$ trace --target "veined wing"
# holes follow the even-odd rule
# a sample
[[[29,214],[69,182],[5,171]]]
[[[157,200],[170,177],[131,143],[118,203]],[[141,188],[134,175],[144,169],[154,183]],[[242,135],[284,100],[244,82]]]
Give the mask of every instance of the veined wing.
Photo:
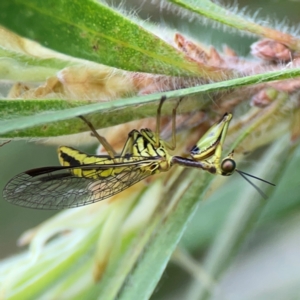
[[[108,164],[104,165],[94,164],[71,167],[67,167],[61,166],[40,168],[27,171],[19,174],[11,179],[4,188],[3,195],[4,199],[13,204],[30,208],[55,210],[82,206],[106,199],[122,191],[143,179],[157,172],[161,161],[160,157],[137,161],[114,164]],[[98,176],[99,171],[116,167],[122,170],[120,172],[102,178]],[[75,169],[88,170],[89,177],[81,177],[74,175]]]

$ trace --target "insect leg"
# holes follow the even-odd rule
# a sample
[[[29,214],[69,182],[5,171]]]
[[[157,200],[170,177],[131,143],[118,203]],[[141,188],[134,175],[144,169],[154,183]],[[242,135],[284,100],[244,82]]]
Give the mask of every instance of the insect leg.
[[[160,100],[160,102],[157,110],[156,123],[156,127],[155,136],[156,144],[155,146],[156,148],[159,147],[160,139],[160,130],[161,114],[161,109],[163,104],[167,98],[165,97],[167,96],[162,96]]]
[[[90,121],[88,121],[85,117],[81,116],[78,117],[83,120],[87,125],[90,129],[94,135],[105,149],[111,158],[114,159],[116,154],[116,153],[113,148],[104,137],[98,134],[98,133]]]
[[[137,136],[140,133],[136,130],[132,130],[128,135],[128,137],[120,155],[120,157],[124,158],[127,154],[132,155],[133,153],[133,146],[136,140]]]
[[[172,111],[172,139],[171,143],[164,142],[165,145],[167,149],[174,150],[176,147],[176,115],[178,107],[183,98],[184,97],[181,97]],[[161,113],[161,109],[163,104],[167,97],[163,96],[162,97],[159,104],[157,112],[156,128],[155,139],[156,143],[155,147],[159,147],[160,135],[160,131]]]
[[[175,150],[176,146],[176,116],[177,110],[181,101],[183,100],[183,97],[181,97],[174,108],[173,107],[172,116],[172,140],[170,144],[168,143],[166,143],[166,147],[171,150]]]

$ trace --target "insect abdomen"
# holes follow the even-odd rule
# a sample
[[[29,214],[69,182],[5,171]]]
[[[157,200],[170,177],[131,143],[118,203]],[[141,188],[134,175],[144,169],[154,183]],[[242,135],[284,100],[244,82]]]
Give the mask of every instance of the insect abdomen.
[[[59,161],[62,166],[73,166],[73,167],[92,164],[97,164],[101,165],[106,164],[113,164],[113,160],[106,157],[104,157],[89,155],[85,153],[70,147],[64,146],[58,147],[58,153]],[[112,175],[113,168],[100,169],[94,168],[88,169],[74,168],[69,171],[74,175],[80,177],[91,178],[95,179],[104,178]]]

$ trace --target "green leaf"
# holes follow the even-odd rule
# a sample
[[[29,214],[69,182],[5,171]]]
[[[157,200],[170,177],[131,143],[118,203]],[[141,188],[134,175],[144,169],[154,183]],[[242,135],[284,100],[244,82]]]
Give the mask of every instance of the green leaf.
[[[53,286],[65,276],[69,275],[70,270],[74,269],[75,272],[78,267],[82,268],[81,258],[88,253],[92,253],[99,232],[99,228],[92,231],[86,230],[87,237],[81,247],[74,247],[73,249],[69,249],[68,256],[64,255],[57,257],[53,260],[53,257],[44,255],[40,255],[39,259],[39,263],[35,263],[31,268],[27,269],[16,285],[13,290],[9,290],[7,294],[7,299],[16,300],[21,298],[26,299],[31,299],[38,298],[48,290],[50,286]],[[62,248],[60,241],[56,241],[56,243],[52,244],[49,252],[58,253]],[[74,261],[77,261],[77,266],[74,266]],[[28,283],[28,278],[30,278],[30,283]],[[67,249],[67,245],[63,246]],[[69,246],[72,242],[70,240]]]
[[[153,234],[153,241],[151,238],[144,247],[145,251],[141,255],[138,260],[138,265],[134,268],[130,274],[130,279],[133,284],[127,284],[123,287],[120,299],[124,300],[137,299],[149,299],[153,292],[165,269],[168,262],[185,230],[198,202],[203,198],[203,194],[213,177],[210,175],[199,170],[185,170],[171,188],[172,194],[168,195],[170,203],[175,200],[176,204],[171,214],[162,222],[156,228]]]
[[[54,122],[69,120],[80,115],[93,114],[91,118],[96,128],[112,126],[136,119],[156,115],[157,103],[164,94],[168,98],[184,97],[182,96],[197,95],[198,100],[195,106],[195,102],[185,105],[187,111],[192,111],[196,108],[202,108],[210,104],[212,99],[206,96],[212,92],[220,92],[227,89],[240,87],[248,85],[295,77],[300,75],[300,69],[296,68],[291,70],[277,71],[240,78],[216,83],[193,87],[185,89],[157,94],[129,98],[102,103],[96,103],[77,107],[78,106],[85,102],[74,102],[74,104],[69,104],[59,100],[6,100],[0,101],[0,113],[3,121],[0,121],[0,134],[3,137],[43,137],[69,134],[79,132],[86,131],[87,127],[82,127],[82,123],[79,119],[66,122],[56,123],[45,127],[45,126],[24,131],[21,130]],[[164,111],[171,113],[171,106],[167,104]],[[138,105],[133,115],[132,108]],[[62,109],[73,105],[77,106],[72,108]],[[33,110],[36,114],[28,116]],[[9,135],[5,133],[16,131]]]
[[[184,170],[177,180],[173,184],[171,188],[171,192],[166,195],[162,194],[161,197],[163,200],[156,210],[155,214],[151,217],[151,221],[139,231],[127,246],[126,251],[121,257],[113,257],[112,263],[105,272],[98,285],[90,287],[81,297],[87,299],[97,299],[101,294],[101,298],[108,300],[113,300],[118,296],[119,299],[149,299],[166,266],[184,231],[196,205],[213,176],[199,170]],[[194,180],[195,176],[199,177],[199,181]]]
[[[19,53],[12,51],[7,50],[0,47],[0,79],[6,80],[19,81],[27,81],[32,82],[43,81],[47,79],[47,77],[54,76],[61,69],[71,64],[67,62],[59,61],[56,59],[42,59],[34,58],[30,56],[23,55]]]
[[[66,124],[52,122],[51,124],[37,127],[31,127],[23,131],[22,128],[27,128],[29,124],[30,120],[33,115],[39,116],[40,122],[45,114],[55,117],[55,112],[66,110],[64,109],[76,108],[88,103],[88,101],[76,101],[54,100],[0,100],[0,120],[9,120],[7,121],[0,121],[2,130],[8,129],[11,126],[13,126],[12,132],[3,136],[5,137],[20,137],[18,138],[27,137],[43,137],[56,136],[78,132],[83,130],[82,125],[77,119],[72,119]],[[15,125],[12,124],[16,121]]]
[[[77,0],[46,1],[32,0],[0,1],[0,23],[21,35],[34,40],[50,48],[75,57],[82,58],[126,70],[173,75],[196,75],[206,77],[207,71],[192,61],[185,59],[184,55],[159,38],[132,21],[106,5],[92,0],[81,1]]]
[[[272,200],[272,196],[267,200],[262,198],[253,187],[248,184],[243,190],[236,188],[237,184],[233,182],[229,183],[230,188],[236,190],[229,195],[223,196],[223,193],[218,195],[219,202],[225,201],[227,207],[222,212],[221,221],[218,226],[213,227],[210,236],[216,237],[212,245],[208,251],[208,254],[203,264],[203,267],[209,276],[216,281],[220,280],[223,274],[237,254],[241,247],[257,227],[258,221],[261,217],[263,212]],[[285,136],[272,145],[260,160],[260,168],[254,168],[248,173],[254,174],[260,178],[267,178],[272,182],[276,180],[277,174],[281,173],[286,164],[286,160],[280,158],[285,157],[287,140],[289,137]],[[199,285],[199,282],[194,280],[190,290],[192,297],[196,299],[209,299],[211,291],[204,285]],[[213,215],[209,214],[205,214],[205,210],[199,211],[202,216],[197,215],[197,220],[202,218],[201,222],[205,222],[206,218],[212,218],[218,220],[219,203],[215,200],[214,207]],[[264,185],[264,190],[268,189],[272,193],[276,188]],[[202,229],[196,233],[202,235],[202,230],[207,230],[207,227],[197,227]],[[241,178],[236,178],[235,182],[243,180]],[[277,162],[276,166],[271,164],[275,161]],[[272,172],[269,170],[272,165]]]
[[[299,51],[300,47],[300,40],[289,34],[273,29],[269,27],[263,26],[252,21],[247,19],[246,17],[235,14],[231,11],[209,0],[201,0],[196,2],[191,0],[170,0],[168,1],[188,10],[205,17],[209,19],[217,22],[231,27],[238,30],[252,33],[259,36],[277,41],[283,44],[288,46],[291,50]]]

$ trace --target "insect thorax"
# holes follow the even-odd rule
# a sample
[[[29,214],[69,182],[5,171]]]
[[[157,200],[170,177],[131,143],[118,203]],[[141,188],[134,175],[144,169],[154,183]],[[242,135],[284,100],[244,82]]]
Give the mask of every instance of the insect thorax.
[[[133,145],[134,151],[136,155],[140,155],[143,157],[156,158],[159,162],[159,166],[158,170],[161,172],[169,170],[171,166],[171,156],[166,148],[164,141],[158,137],[149,129],[140,129],[139,136],[135,139],[136,143]]]

